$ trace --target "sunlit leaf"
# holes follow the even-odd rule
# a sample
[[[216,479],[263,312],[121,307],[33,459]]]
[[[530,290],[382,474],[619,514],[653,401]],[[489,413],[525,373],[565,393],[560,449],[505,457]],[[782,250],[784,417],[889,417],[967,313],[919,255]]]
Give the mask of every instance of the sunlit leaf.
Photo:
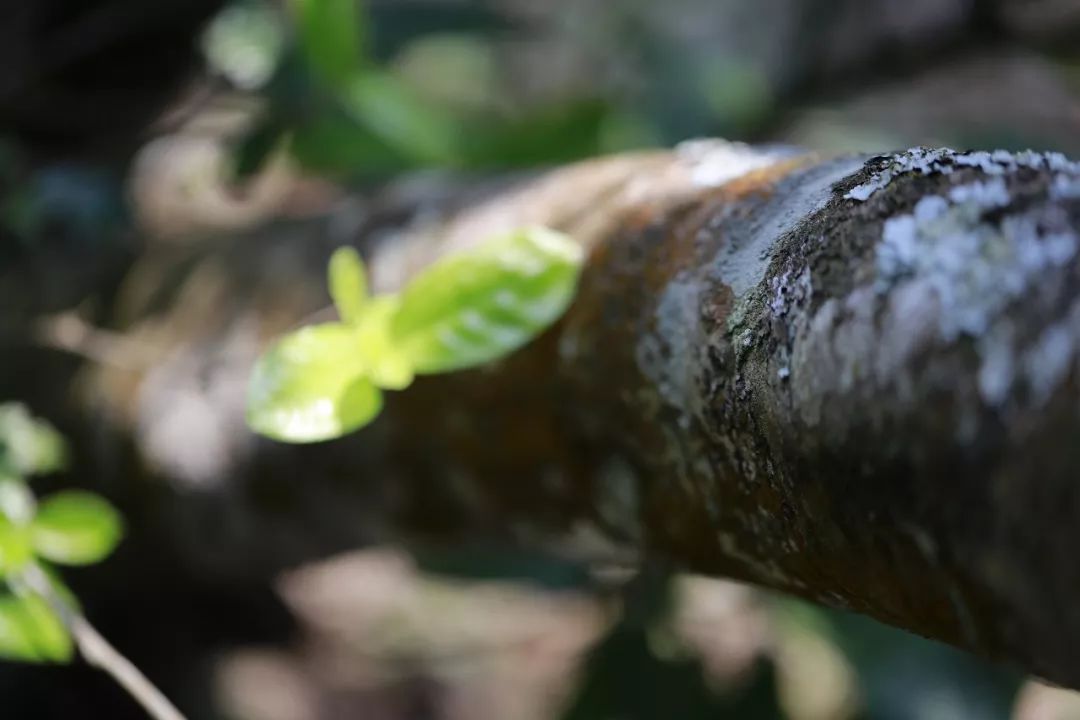
[[[73,655],[73,645],[71,637],[60,619],[43,599],[33,593],[24,596],[6,595],[0,597],[0,658],[30,662],[69,662]]]
[[[314,72],[325,82],[333,86],[339,85],[355,73],[361,62],[364,52],[363,14],[359,8],[360,0],[292,0],[296,15],[300,44]]]
[[[499,358],[521,346],[555,322],[567,308],[573,296],[583,256],[580,246],[567,236],[544,228],[531,228],[491,240],[472,251],[444,258],[423,272],[403,291],[401,308],[391,318],[390,340],[408,359],[416,373],[432,373],[470,367]]]
[[[374,298],[366,307],[357,329],[361,353],[364,360],[366,374],[376,386],[387,389],[400,390],[410,385],[415,375],[410,360],[390,339],[390,331],[392,319],[400,307],[401,301],[397,295],[385,295]]]
[[[248,423],[255,431],[272,438],[292,442],[313,442],[337,437],[363,426],[376,416],[382,405],[381,392],[367,379],[355,328],[338,322],[307,327],[286,336],[261,357],[254,370],[249,388],[247,412]]]
[[[52,425],[45,421],[31,416],[26,407],[18,403],[0,404],[0,468],[5,467],[17,474],[24,475],[48,473],[62,469],[66,460],[66,450],[64,440]]]
[[[34,550],[41,557],[58,563],[70,565],[83,565],[98,562],[106,557],[113,551],[123,535],[123,524],[119,514],[112,505],[98,495],[83,491],[65,491],[51,496],[42,501],[31,525],[31,537]]]
[[[368,299],[367,281],[365,267],[358,253],[352,247],[341,247],[336,250],[330,258],[328,274],[328,281],[330,293],[342,321],[348,324],[354,324],[360,319],[362,311]]]

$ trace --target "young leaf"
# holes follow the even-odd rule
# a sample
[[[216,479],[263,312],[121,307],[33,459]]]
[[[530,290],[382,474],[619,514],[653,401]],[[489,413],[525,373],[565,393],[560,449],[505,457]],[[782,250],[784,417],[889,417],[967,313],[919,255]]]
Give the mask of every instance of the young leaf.
[[[38,512],[31,524],[31,542],[36,553],[47,560],[68,565],[84,565],[98,562],[106,557],[113,551],[123,535],[123,525],[119,514],[112,505],[98,495],[82,491],[65,491],[48,497],[40,504]]]
[[[387,389],[398,390],[406,388],[412,382],[414,375],[410,361],[391,340],[390,335],[391,322],[400,306],[400,298],[396,295],[384,295],[373,299],[365,309],[364,314],[357,327],[358,339],[367,375],[376,386]]]
[[[292,0],[296,10],[299,42],[313,70],[322,81],[332,86],[339,85],[355,73],[362,59],[364,45],[362,23],[362,15],[358,6],[360,0]]]
[[[368,299],[367,281],[365,267],[358,253],[352,247],[340,247],[331,255],[328,272],[328,283],[331,296],[343,323],[354,324],[360,319],[362,311]]]
[[[33,594],[22,596],[8,595],[0,597],[0,658],[30,662],[69,662],[73,655],[73,645],[71,637],[60,619],[42,598]]]
[[[248,393],[247,422],[256,432],[278,440],[293,442],[313,442],[335,438],[363,426],[375,417],[381,408],[381,392],[366,378],[356,328],[338,323],[330,323],[303,328],[283,338],[259,359],[253,372]]]
[[[441,372],[475,366],[503,356],[520,347],[555,322],[563,314],[573,297],[583,257],[581,247],[567,236],[548,229],[532,228],[491,240],[472,251],[445,258],[421,273],[402,293],[401,306],[391,319],[390,338],[419,374]]]

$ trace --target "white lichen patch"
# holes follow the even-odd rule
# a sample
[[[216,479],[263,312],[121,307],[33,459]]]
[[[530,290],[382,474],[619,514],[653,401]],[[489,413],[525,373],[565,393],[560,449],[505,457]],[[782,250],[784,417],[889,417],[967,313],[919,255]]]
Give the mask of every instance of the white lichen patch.
[[[992,331],[978,342],[981,361],[978,377],[978,389],[983,401],[992,406],[1001,406],[1006,402],[1018,382],[1027,388],[1032,403],[1039,406],[1049,400],[1076,364],[1080,343],[1080,301],[1076,301],[1064,319],[1045,328],[1031,344],[1024,346],[1019,343],[1017,329],[1008,321],[999,322]]]
[[[1080,169],[1059,155],[986,153],[967,156],[961,162],[996,168],[1040,167],[1043,180],[1049,173],[1053,184],[1047,195],[1035,200],[1025,188],[1023,199],[1011,196],[1010,177],[996,172],[977,181],[947,184],[940,194],[922,197],[910,210],[888,219],[874,248],[871,276],[842,297],[824,297],[812,312],[791,312],[798,299],[798,270],[779,273],[763,303],[769,318],[784,336],[770,359],[770,370],[790,369],[786,384],[796,414],[809,427],[827,425],[837,436],[851,430],[849,401],[858,393],[887,392],[892,410],[923,407],[925,388],[955,371],[960,355],[927,355],[927,350],[946,347],[962,339],[978,356],[971,388],[960,376],[956,395],[1005,411],[1019,403],[1041,404],[1054,396],[1080,366],[1080,300],[1064,319],[1033,316],[1031,328],[1020,321],[1021,309],[1052,311],[1069,287],[1065,281],[1080,256],[1080,240],[1067,204],[1055,200],[1072,197],[1080,181]],[[957,421],[957,440],[967,443],[979,427],[979,403],[965,401]],[[946,154],[921,152],[909,157],[914,172],[938,172]],[[920,359],[941,358],[930,370]]]
[[[1034,345],[1028,350],[1023,359],[1023,368],[1028,387],[1036,404],[1041,404],[1048,400],[1054,391],[1058,387],[1073,364],[1075,349],[1076,331],[1066,323],[1060,323],[1051,326],[1043,331]]]
[[[913,148],[892,156],[883,168],[874,173],[868,181],[853,188],[845,194],[844,198],[861,202],[867,200],[897,177],[907,174],[932,175],[937,174],[950,174],[959,168],[977,168],[990,176],[1001,176],[1024,168],[1076,175],[1080,175],[1080,163],[1068,160],[1063,154],[1054,152],[1044,153],[1029,151],[1014,153],[1003,150],[960,153],[947,149]]]
[[[1010,201],[1009,193],[1003,178],[995,178],[986,182],[978,181],[965,185],[952,188],[949,193],[949,199],[955,204],[972,203],[979,207],[987,209],[1006,206]]]
[[[1030,214],[1008,215],[996,224],[982,219],[986,211],[1004,206],[1009,201],[1004,185],[989,181],[953,188],[948,199],[929,195],[918,202],[912,213],[892,217],[885,224],[876,259],[877,289],[883,293],[901,281],[917,283],[939,302],[939,331],[944,340],[951,341],[963,333],[975,337],[982,337],[1007,304],[1017,299],[1048,270],[1070,261],[1076,255],[1078,239],[1063,220],[1057,230],[1047,230],[1046,219]]]
[[[1056,175],[1050,189],[1050,194],[1053,199],[1063,200],[1076,199],[1080,198],[1080,175],[1071,175],[1062,173]]]
[[[980,338],[978,345],[980,364],[976,380],[978,392],[985,403],[991,406],[999,406],[1004,403],[1012,389],[1016,376],[1015,329],[1010,322],[1004,321],[997,324],[990,333]]]
[[[929,149],[917,147],[893,156],[890,163],[882,169],[874,173],[868,181],[853,188],[843,198],[861,201],[865,201],[879,190],[885,187],[896,177],[906,173],[933,174],[952,170],[943,160],[952,152],[946,149]]]

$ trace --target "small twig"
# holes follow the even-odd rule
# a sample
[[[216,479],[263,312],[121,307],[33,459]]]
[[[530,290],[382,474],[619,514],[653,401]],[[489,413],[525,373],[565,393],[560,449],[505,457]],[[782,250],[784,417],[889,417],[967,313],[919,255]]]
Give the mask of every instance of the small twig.
[[[119,334],[97,328],[87,323],[75,313],[69,311],[42,319],[37,325],[35,334],[38,341],[47,346],[77,355],[97,364],[138,372],[152,366],[158,358],[153,348]]]
[[[31,565],[22,574],[27,587],[45,600],[59,617],[73,637],[81,655],[88,664],[108,674],[142,707],[153,720],[185,720],[184,716],[142,672],[103,637],[84,616],[57,595],[50,582],[38,566]]]

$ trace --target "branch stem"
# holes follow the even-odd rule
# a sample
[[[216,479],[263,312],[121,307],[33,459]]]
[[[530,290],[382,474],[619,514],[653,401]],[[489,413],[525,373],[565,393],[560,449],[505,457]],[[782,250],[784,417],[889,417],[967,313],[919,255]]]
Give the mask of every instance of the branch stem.
[[[27,587],[46,601],[71,633],[81,655],[88,664],[106,673],[130,695],[146,712],[154,720],[186,720],[184,716],[152,682],[126,657],[122,654],[79,612],[58,596],[46,575],[35,565],[31,565],[22,573]]]

